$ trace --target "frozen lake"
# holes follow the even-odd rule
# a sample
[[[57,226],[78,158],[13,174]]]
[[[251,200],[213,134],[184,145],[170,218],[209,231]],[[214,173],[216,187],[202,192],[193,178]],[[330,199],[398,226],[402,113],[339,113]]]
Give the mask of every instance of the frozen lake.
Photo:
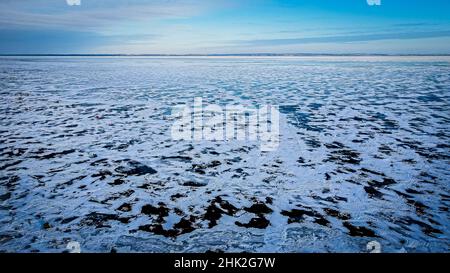
[[[214,251],[237,252],[365,252],[368,242],[377,241],[385,252],[432,252],[449,250],[450,223],[448,210],[450,203],[450,59],[446,57],[281,57],[275,58],[225,57],[156,58],[132,57],[0,57],[0,252],[63,252],[70,241],[78,241],[83,252],[197,252]],[[280,112],[280,145],[276,151],[262,152],[258,143],[242,141],[176,141],[171,138],[171,106],[191,102],[200,96],[205,104],[278,105]]]

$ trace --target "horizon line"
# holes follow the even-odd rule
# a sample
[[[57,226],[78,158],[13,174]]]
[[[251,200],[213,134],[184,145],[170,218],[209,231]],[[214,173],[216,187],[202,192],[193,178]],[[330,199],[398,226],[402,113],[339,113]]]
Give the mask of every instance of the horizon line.
[[[9,54],[0,54],[1,57],[11,57],[42,56],[57,57],[59,56],[64,57],[77,56],[84,57],[82,56],[91,57],[112,57],[127,56],[134,57],[132,56],[153,57],[205,57],[212,56],[210,57],[219,56],[244,56],[242,57],[249,56],[262,56],[260,57],[269,56],[279,57],[286,56],[286,57],[293,56],[302,56],[306,57],[323,56],[337,56],[335,57],[341,56],[345,57],[346,56],[356,57],[357,56],[368,56],[366,57],[375,56],[394,56],[392,57],[399,56],[450,56],[450,53],[438,53],[416,54],[407,54],[409,53],[401,54],[375,53],[305,53],[223,53],[201,54],[135,54],[113,53],[109,54],[95,53],[88,54],[78,53],[52,53],[48,54],[32,53],[27,54],[15,53]]]

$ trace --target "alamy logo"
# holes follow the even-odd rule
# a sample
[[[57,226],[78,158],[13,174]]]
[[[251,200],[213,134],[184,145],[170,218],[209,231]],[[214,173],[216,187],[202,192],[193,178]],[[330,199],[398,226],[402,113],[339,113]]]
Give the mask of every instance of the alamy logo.
[[[175,120],[171,131],[172,139],[177,140],[204,141],[259,141],[261,151],[273,151],[277,149],[279,145],[279,118],[280,114],[277,107],[273,106],[252,107],[237,105],[227,105],[223,107],[213,104],[204,106],[201,98],[195,98],[193,106],[185,105],[181,105],[177,106],[172,109],[172,116]]]
[[[367,243],[366,249],[371,253],[381,253],[381,244],[377,241],[369,241],[371,242]]]
[[[81,253],[81,247],[79,242],[75,241],[71,241],[67,244],[66,248],[69,252],[70,253]]]
[[[381,4],[381,0],[367,0],[367,4],[371,6],[380,6]]]
[[[77,6],[81,5],[81,0],[66,0],[66,3],[71,6]]]

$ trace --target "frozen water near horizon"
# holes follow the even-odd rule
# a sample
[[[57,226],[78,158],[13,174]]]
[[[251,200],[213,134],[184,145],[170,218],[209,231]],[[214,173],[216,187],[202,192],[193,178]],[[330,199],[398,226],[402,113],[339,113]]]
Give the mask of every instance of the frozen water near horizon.
[[[82,252],[197,252],[214,251],[239,252],[367,252],[366,245],[372,241],[380,242],[383,252],[449,252],[450,110],[450,61],[444,60],[383,58],[366,60],[354,58],[122,58],[11,57],[0,59],[0,93],[0,252],[63,252],[70,241],[79,241]],[[170,134],[173,121],[170,112],[172,106],[191,102],[200,96],[206,104],[280,105],[280,147],[274,152],[261,152],[258,143],[237,141],[219,142],[173,141]]]

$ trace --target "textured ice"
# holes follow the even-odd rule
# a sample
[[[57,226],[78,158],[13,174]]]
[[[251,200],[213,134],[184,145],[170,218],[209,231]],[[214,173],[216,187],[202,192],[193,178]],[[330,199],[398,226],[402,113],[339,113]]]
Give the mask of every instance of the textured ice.
[[[443,58],[192,58],[31,58],[1,58],[0,63],[0,223],[0,252],[63,252],[70,241],[78,241],[83,252],[202,252],[207,251],[248,252],[366,252],[367,242],[377,241],[386,252],[424,252],[449,251],[450,115],[450,62]],[[280,105],[280,148],[273,152],[261,152],[258,143],[238,141],[216,142],[172,141],[170,134],[172,121],[171,106],[191,102],[200,96],[206,104]]]

